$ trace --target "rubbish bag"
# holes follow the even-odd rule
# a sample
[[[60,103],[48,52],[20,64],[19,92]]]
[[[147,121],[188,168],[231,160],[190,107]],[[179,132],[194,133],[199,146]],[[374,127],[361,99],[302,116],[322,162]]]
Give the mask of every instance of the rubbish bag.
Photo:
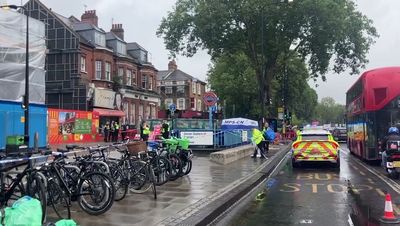
[[[58,226],[77,226],[76,222],[74,220],[70,219],[65,219],[57,221],[55,225]]]
[[[4,224],[8,226],[42,226],[42,210],[40,201],[36,199],[29,196],[24,196],[15,202],[12,207],[5,208],[5,213]]]

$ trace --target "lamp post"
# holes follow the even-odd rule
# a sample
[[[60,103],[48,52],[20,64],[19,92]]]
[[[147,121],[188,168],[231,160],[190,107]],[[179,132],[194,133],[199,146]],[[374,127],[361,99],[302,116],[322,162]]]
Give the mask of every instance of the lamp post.
[[[26,47],[25,68],[25,94],[23,99],[24,113],[24,130],[25,144],[29,146],[29,17],[26,9],[24,6],[10,5],[2,5],[0,8],[7,9],[15,9],[13,10],[23,9],[26,15]]]

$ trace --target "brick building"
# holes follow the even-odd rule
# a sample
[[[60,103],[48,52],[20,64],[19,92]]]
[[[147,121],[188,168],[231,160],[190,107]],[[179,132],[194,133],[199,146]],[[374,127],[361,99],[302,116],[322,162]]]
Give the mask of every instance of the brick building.
[[[46,79],[46,106],[53,108],[90,111],[96,111],[100,116],[100,125],[107,120],[117,120],[135,125],[143,119],[155,118],[160,104],[160,97],[155,87],[157,71],[147,58],[147,51],[135,43],[127,43],[124,39],[124,30],[121,24],[113,24],[111,30],[107,32],[98,27],[98,17],[95,10],[88,10],[83,13],[80,20],[72,16],[68,18],[55,13],[38,0],[30,0],[26,5],[28,14],[32,17],[43,21],[46,25],[46,31],[48,52],[46,68],[47,72]]]
[[[167,109],[170,104],[174,103],[179,111],[191,111],[204,112],[206,108],[203,103],[202,96],[205,91],[206,83],[178,69],[176,62],[173,60],[168,63],[168,70],[159,71],[157,75],[157,85],[160,91],[162,98],[161,110]]]

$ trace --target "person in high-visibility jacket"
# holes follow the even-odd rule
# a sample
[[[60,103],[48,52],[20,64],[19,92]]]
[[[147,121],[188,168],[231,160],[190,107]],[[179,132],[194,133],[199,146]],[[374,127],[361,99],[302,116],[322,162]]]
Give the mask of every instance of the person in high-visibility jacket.
[[[262,132],[259,130],[255,128],[253,128],[252,133],[252,140],[256,145],[258,147],[256,148],[255,148],[254,152],[252,156],[252,158],[258,157],[257,156],[257,148],[260,150],[261,154],[261,156],[267,158],[263,155],[264,153],[264,140],[265,140]]]
[[[143,125],[143,141],[148,141],[148,140],[150,133],[150,129],[146,122],[144,122]]]

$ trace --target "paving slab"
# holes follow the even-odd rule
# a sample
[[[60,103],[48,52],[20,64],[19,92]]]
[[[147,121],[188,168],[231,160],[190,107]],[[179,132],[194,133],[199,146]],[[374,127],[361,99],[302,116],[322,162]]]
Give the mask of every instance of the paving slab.
[[[157,186],[158,196],[157,200],[154,200],[151,192],[140,194],[129,193],[125,199],[114,203],[113,207],[107,212],[99,216],[90,216],[74,205],[72,209],[72,217],[80,226],[90,226],[94,225],[98,226],[144,225],[148,226],[164,224],[171,225],[177,224],[185,219],[184,214],[192,214],[201,208],[211,203],[215,194],[219,193],[225,189],[240,182],[239,179],[244,178],[250,175],[267,160],[258,158],[254,159],[250,158],[244,158],[226,165],[222,165],[211,161],[209,157],[210,152],[206,152],[196,151],[193,160],[193,165],[192,172],[188,175],[158,187]],[[272,145],[268,156],[271,157],[284,148],[285,146]]]

